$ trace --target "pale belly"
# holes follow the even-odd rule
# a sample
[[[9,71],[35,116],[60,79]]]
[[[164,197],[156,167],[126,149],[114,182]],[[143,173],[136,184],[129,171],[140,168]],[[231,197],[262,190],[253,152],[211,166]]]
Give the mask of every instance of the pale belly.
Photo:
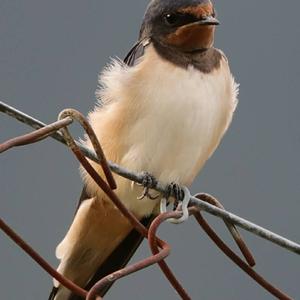
[[[128,144],[131,144],[120,163],[125,166],[134,170],[146,170],[165,183],[173,181],[183,184],[190,184],[196,174],[213,152],[219,143],[232,117],[232,95],[226,95],[222,76],[217,74],[213,76],[202,74],[198,71],[190,69],[180,74],[180,83],[167,81],[151,93],[147,92],[148,98],[143,101],[140,116],[130,128],[126,135]]]
[[[135,171],[148,171],[160,181],[164,183],[176,182],[182,185],[190,185],[204,164],[214,151],[218,145],[232,117],[232,99],[227,97],[225,91],[211,78],[193,75],[195,82],[187,74],[186,78],[182,78],[182,83],[169,94],[160,90],[144,103],[144,107],[139,119],[132,126],[126,135],[128,144],[132,144],[122,158],[120,164]],[[151,210],[154,203],[150,201],[143,203],[130,199],[132,209],[140,206],[140,210]],[[133,196],[125,191],[121,195],[125,199]],[[160,94],[164,94],[163,98]]]
[[[91,121],[98,136],[104,143],[104,149],[110,159],[135,172],[147,171],[164,183],[176,182],[183,185],[190,185],[204,164],[216,148],[229,125],[236,105],[237,87],[231,75],[226,60],[222,61],[220,68],[209,74],[202,73],[192,68],[186,69],[180,68],[166,62],[153,63],[157,58],[155,53],[150,48],[149,60],[145,60],[133,68],[123,69],[118,66],[109,70],[109,76],[104,77],[107,88],[103,93],[103,97],[122,100],[109,103],[104,111],[97,111],[91,114]],[[150,201],[137,201],[136,196],[142,191],[138,188],[130,189],[128,181],[118,178],[119,187],[117,193],[130,210],[142,215],[150,214],[156,204]],[[97,125],[97,120],[103,120],[101,125]]]

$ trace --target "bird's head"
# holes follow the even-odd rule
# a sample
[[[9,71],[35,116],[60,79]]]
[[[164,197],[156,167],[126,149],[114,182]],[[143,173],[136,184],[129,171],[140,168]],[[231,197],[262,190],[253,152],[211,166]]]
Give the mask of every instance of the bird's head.
[[[149,37],[154,41],[159,43],[165,46],[175,48],[180,51],[185,52],[189,52],[202,51],[213,47],[215,26],[220,22],[216,19],[215,12],[212,2],[209,0],[152,0],[149,5],[146,12],[141,30],[141,37]]]

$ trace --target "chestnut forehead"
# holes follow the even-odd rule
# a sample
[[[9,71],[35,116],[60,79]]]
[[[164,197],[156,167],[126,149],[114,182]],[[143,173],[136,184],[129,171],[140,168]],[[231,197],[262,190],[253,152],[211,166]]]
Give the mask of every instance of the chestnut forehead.
[[[214,11],[213,5],[210,3],[206,3],[208,4],[202,4],[195,6],[191,6],[183,8],[180,8],[180,9],[176,11],[180,13],[185,13],[190,14],[194,16],[199,17],[210,15],[212,15]]]

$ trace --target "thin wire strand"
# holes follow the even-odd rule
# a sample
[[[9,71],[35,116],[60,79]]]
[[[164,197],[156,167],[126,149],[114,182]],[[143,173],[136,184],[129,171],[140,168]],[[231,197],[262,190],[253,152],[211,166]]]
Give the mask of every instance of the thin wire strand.
[[[14,147],[27,145],[30,144],[38,142],[47,138],[52,134],[61,128],[66,126],[72,123],[74,121],[70,118],[66,118],[63,120],[58,121],[27,134],[17,137],[11,139],[1,144],[0,145],[0,153],[4,152]]]
[[[54,278],[61,283],[66,287],[71,290],[75,293],[82,296],[82,297],[86,297],[87,293],[87,291],[86,291],[75,284],[59,273],[41,256],[27,243],[14,231],[3,221],[5,220],[0,219],[0,227],[5,233],[8,236],[21,248],[38,264],[49,274]]]
[[[213,215],[228,221],[250,232],[279,246],[297,254],[300,255],[300,245],[271,231],[253,223],[230,212],[223,210],[192,196],[190,204],[196,206]],[[0,101],[0,111],[36,129],[46,126],[44,123]],[[138,174],[130,171],[112,162],[108,162],[110,168],[114,173],[141,184],[143,180],[143,173]],[[76,143],[85,156],[94,161],[98,162],[97,156],[94,152],[77,142]],[[55,133],[50,136],[64,144],[67,144],[61,134]],[[165,194],[166,190],[166,186],[158,182],[154,189]]]
[[[202,228],[206,233],[212,240],[220,250],[248,275],[260,285],[270,293],[276,297],[281,300],[294,300],[279,289],[274,286],[259,274],[230,249],[214,231],[209,225],[203,217],[201,213],[197,208],[193,207],[192,210],[195,217],[197,221]]]
[[[99,281],[92,287],[87,296],[86,300],[93,300],[97,299],[97,295],[99,295],[102,289],[107,285],[133,273],[141,270],[154,264],[158,263],[164,259],[169,255],[171,250],[169,245],[166,242],[162,241],[161,246],[161,251],[159,251],[155,254],[143,260],[128,266],[120,270],[118,270],[106,276]],[[148,234],[148,239],[152,241],[157,239],[156,234],[150,231],[149,230],[150,238]]]
[[[254,267],[256,264],[254,257],[250,250],[245,243],[245,242],[243,238],[235,226],[230,222],[226,220],[224,220],[224,222],[234,239],[241,252],[249,265],[249,266]],[[196,195],[195,197],[199,199],[209,203],[223,210],[225,210],[224,206],[214,197],[208,194],[201,193],[201,194]]]
[[[191,206],[195,206],[213,215],[229,221],[234,224],[254,234],[279,246],[297,254],[300,255],[300,245],[281,236],[273,232],[253,223],[238,216],[232,213],[213,206],[199,199],[192,197],[190,203]]]

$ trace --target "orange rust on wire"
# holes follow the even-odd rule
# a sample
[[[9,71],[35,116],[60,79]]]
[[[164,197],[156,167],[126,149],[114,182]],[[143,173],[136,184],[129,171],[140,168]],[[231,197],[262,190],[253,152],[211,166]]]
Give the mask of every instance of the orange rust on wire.
[[[74,121],[70,118],[65,118],[65,119],[55,122],[42,128],[21,136],[16,137],[5,142],[1,144],[0,145],[0,153],[2,153],[14,147],[18,146],[22,146],[38,142],[44,139],[61,128],[71,124]]]
[[[58,281],[73,292],[83,297],[86,297],[87,293],[88,292],[75,284],[71,281],[66,278],[59,273],[53,268],[52,268],[50,264],[44,259],[15,232],[1,219],[0,220],[0,227],[17,245],[21,248],[38,264],[49,274]]]
[[[255,271],[245,262],[232,251],[218,236],[201,215],[199,208],[195,207],[192,207],[188,209],[190,213],[194,215],[199,224],[211,239],[214,241],[218,248],[222,250],[226,256],[227,256],[253,279],[264,288],[273,295],[277,297],[282,300],[292,300],[292,298],[287,295],[277,288],[271,284],[259,274]],[[150,227],[148,239],[153,255],[159,250],[155,241],[156,230],[160,223],[161,224],[162,220],[170,218],[179,218],[183,214],[178,211],[177,211],[159,215],[152,223]],[[173,287],[178,291],[182,288],[180,284],[175,288],[176,280],[175,283],[172,283]],[[182,299],[190,299],[188,295],[184,295],[179,293]],[[195,196],[203,201],[203,193]],[[168,279],[170,280],[170,274],[164,272],[167,270],[161,270],[166,274]],[[220,202],[219,205],[222,206]]]
[[[69,147],[82,165],[93,179],[112,201],[121,212],[130,222],[135,229],[141,234],[145,237],[147,237],[148,230],[134,215],[134,214],[130,212],[120,200],[110,187],[101,177],[98,173],[89,162],[76,144],[72,136],[67,128],[61,130],[63,135],[66,140]],[[85,123],[84,129],[85,129],[88,135],[91,134],[92,138],[91,140],[93,145],[94,148],[101,147],[99,142],[93,143],[96,140],[92,137],[95,136],[91,127],[88,123]],[[106,156],[100,154],[99,161]],[[99,153],[98,149],[94,149],[97,154],[99,157]]]
[[[130,222],[135,229],[141,234],[145,237],[147,236],[147,230],[145,226],[130,212],[120,200],[117,196],[110,188],[108,185],[95,170],[82,153],[80,149],[76,147],[76,148],[71,149],[81,164],[84,168],[98,185],[112,201],[121,212]]]
[[[256,264],[255,260],[251,252],[247,246],[241,235],[234,224],[233,225],[230,221],[224,220],[225,225],[226,225],[230,232],[237,245],[241,251],[247,262],[253,268]],[[225,210],[224,206],[214,197],[208,194],[204,193],[196,195],[198,198],[215,206],[221,209]]]
[[[100,143],[97,138],[94,131],[84,116],[79,112],[73,109],[64,109],[59,115],[59,120],[69,117],[74,120],[78,121],[85,131],[89,137],[91,141],[100,163],[108,183],[111,189],[113,190],[117,188],[116,183],[113,176],[111,171],[110,170],[108,163],[104,154],[101,146]],[[66,133],[66,139],[68,144],[71,148],[75,146],[77,148],[75,141],[73,139],[69,139],[70,135],[68,130],[66,127],[61,130]]]
[[[150,226],[148,233],[148,241],[153,255],[157,255],[159,252],[156,234],[158,228],[161,224],[162,223],[168,219],[173,218],[180,218],[182,215],[182,213],[178,211],[172,211],[174,212],[169,212],[161,214],[154,219]],[[162,271],[173,287],[181,297],[184,300],[191,300],[191,298],[177,279],[173,273],[164,260],[163,260],[159,262],[158,263]]]
[[[194,216],[199,224],[206,233],[213,241],[220,250],[228,257],[239,267],[261,286],[274,296],[281,300],[293,300],[292,298],[277,288],[275,287],[259,274],[230,249],[215,232],[206,221],[203,217],[198,207],[193,207],[189,210]],[[201,200],[200,195],[194,195]]]

